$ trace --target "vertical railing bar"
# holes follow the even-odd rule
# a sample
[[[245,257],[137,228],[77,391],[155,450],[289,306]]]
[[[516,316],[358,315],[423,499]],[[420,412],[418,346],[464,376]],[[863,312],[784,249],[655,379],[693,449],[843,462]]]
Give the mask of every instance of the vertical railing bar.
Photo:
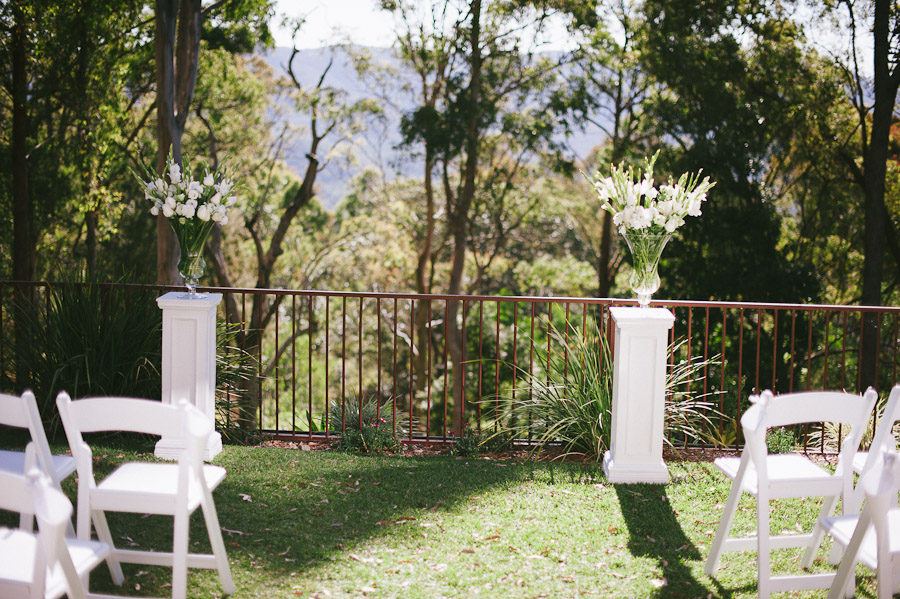
[[[324,390],[325,429],[326,439],[330,439],[330,425],[329,386],[329,365],[330,343],[330,296],[325,294],[325,344],[324,353],[325,357],[324,380],[325,385]]]
[[[692,344],[693,326],[693,308],[688,306],[687,310],[688,314],[687,321],[687,363],[690,364],[692,357]],[[686,383],[686,390],[689,394],[691,386],[690,377]]]
[[[311,293],[308,297],[308,321],[307,330],[308,328],[307,340],[308,350],[307,354],[308,372],[308,395],[307,399],[308,407],[307,414],[308,420],[307,424],[308,432],[308,440],[312,441],[313,425],[314,420],[313,411],[313,330],[314,316],[313,301],[314,297]]]
[[[848,323],[848,313],[844,312],[842,316],[843,323],[842,330],[841,359],[841,386],[842,390],[846,389],[846,361],[847,343],[848,333],[847,329]]]
[[[382,325],[381,302],[381,296],[377,296],[376,299],[377,326],[376,331],[377,346],[377,369],[376,373],[377,383],[376,381],[377,389],[376,394],[379,412],[379,418],[380,416],[380,409],[382,402]]]
[[[791,332],[790,347],[788,393],[793,393],[795,355],[796,327],[797,313],[797,309],[791,311],[792,315]]]
[[[865,314],[860,311],[860,324],[858,348],[857,365],[857,378],[856,385],[857,391],[859,391],[862,383],[862,350],[864,343],[864,328]]]
[[[705,310],[704,327],[704,335],[703,348],[704,364],[703,369],[704,373],[703,378],[703,392],[705,397],[708,393],[708,373],[709,351],[709,331],[710,309],[707,305]],[[721,359],[724,360],[724,354]]]
[[[483,395],[483,314],[484,300],[479,300],[479,332],[478,369],[478,402],[476,407],[478,424],[478,432],[481,433],[482,429],[482,420],[481,407]]]
[[[273,352],[273,359],[275,360],[274,369],[274,378],[275,422],[275,432],[280,430],[279,422],[280,410],[280,391],[279,387],[280,379],[280,361],[277,350],[280,346],[279,335],[279,310],[281,301],[283,296],[275,295],[274,320],[275,352]]]
[[[517,368],[517,343],[518,321],[518,301],[513,301],[514,318],[513,319],[513,350],[512,369],[513,373],[512,390],[512,397],[515,401],[517,384],[517,377],[518,373]]]
[[[261,432],[263,423],[263,388],[262,365],[262,347],[263,343],[261,326],[262,320],[261,316],[263,297],[262,294],[256,305],[257,319],[257,325],[260,330],[257,334],[258,343],[257,344],[258,383],[258,396],[259,400],[258,411],[258,423],[257,427]]]
[[[498,299],[495,303],[496,333],[496,352],[495,375],[495,414],[499,414],[499,400],[500,392],[499,388],[500,372],[501,339],[500,336],[500,303]],[[498,420],[495,418],[494,430],[497,431],[498,425]]]
[[[398,297],[393,297],[393,347],[392,356],[393,368],[392,372],[393,376],[392,385],[392,433],[395,439],[397,435],[396,426],[396,415],[398,399],[397,394],[397,382],[398,378],[397,367],[397,343],[398,337],[397,333],[398,321]]]
[[[743,350],[744,328],[744,307],[739,308],[739,337],[738,341],[739,345],[738,352],[738,373],[737,377],[738,385],[738,405],[736,413],[734,416],[735,423],[739,421],[741,413],[741,403],[743,400],[742,378],[743,374]]]
[[[461,380],[460,403],[459,409],[460,411],[460,417],[461,429],[465,428],[467,421],[465,416],[466,402],[466,365],[467,329],[466,325],[467,317],[468,305],[467,301],[463,300],[462,305],[461,342],[461,362],[457,365],[460,369],[459,378]],[[462,436],[464,431],[460,430],[458,435]]]
[[[410,386],[408,439],[411,443],[413,436],[413,420],[415,397],[415,357],[414,353],[415,349],[415,330],[416,326],[415,307],[416,301],[413,297],[410,301],[410,339],[409,343],[410,349],[410,362],[409,366],[410,378]],[[426,436],[430,428],[429,423],[426,422]]]
[[[811,366],[812,352],[812,335],[814,311],[810,310],[808,314],[809,321],[808,332],[807,361],[807,366],[806,389],[807,391],[811,389],[811,376],[812,370]]]
[[[296,331],[296,295],[292,294],[291,297],[291,378],[292,382],[291,387],[291,438],[295,440],[297,427],[296,420],[296,342],[297,338]],[[278,347],[276,342],[276,348]]]
[[[582,305],[583,310],[582,313],[582,346],[585,346],[587,339],[587,321],[588,303],[584,302]],[[586,364],[586,357],[585,352],[582,352],[582,369],[584,369]],[[601,360],[600,364],[602,373],[603,360]]]
[[[777,308],[773,310],[773,347],[772,370],[772,387],[774,393],[777,388],[777,366],[778,344],[778,335],[779,311]]]
[[[433,365],[432,354],[432,350],[434,338],[433,329],[433,324],[432,303],[430,299],[425,299],[426,321],[425,333],[428,334],[425,340],[426,367],[424,372],[422,373],[426,378],[425,384],[426,388],[426,420],[429,424],[426,430],[426,438],[428,438],[430,427],[431,415],[433,374],[432,369]]]
[[[878,376],[880,365],[881,349],[880,351],[881,337],[881,331],[882,315],[879,311],[876,315],[876,338],[875,345],[876,349],[875,356],[875,365],[874,369],[875,373],[874,380],[874,386],[878,388]]]
[[[347,296],[342,296],[342,318],[341,341],[341,416],[342,420],[341,425],[342,434],[346,429],[346,323],[347,319],[346,316]]]
[[[546,359],[547,363],[546,376],[546,383],[549,387],[550,381],[550,371],[551,351],[552,353],[551,345],[552,333],[553,329],[552,320],[553,304],[552,300],[547,299],[548,311],[547,344],[547,354]]]
[[[824,313],[826,318],[825,325],[825,340],[823,370],[822,383],[824,391],[828,389],[828,371],[829,351],[831,343],[830,336],[830,329],[831,311],[826,310]]]
[[[357,358],[358,376],[358,398],[357,396],[359,429],[362,430],[363,426],[362,414],[363,410],[363,386],[362,382],[363,374],[363,328],[364,300],[363,296],[359,296],[359,308],[357,334],[358,334],[358,354]]]
[[[892,338],[893,355],[892,366],[892,376],[891,387],[897,383],[897,367],[898,345],[898,319],[900,319],[900,314],[894,314],[894,326]]]
[[[570,319],[570,305],[567,301],[565,305],[565,323],[564,346],[564,380],[567,380],[568,376],[568,350]]]
[[[721,365],[720,369],[721,373],[721,379],[720,388],[722,391],[719,401],[719,410],[721,414],[725,414],[724,407],[724,399],[726,392],[725,378],[726,358],[726,329],[727,311],[725,307],[722,307],[722,338]],[[738,409],[740,409],[741,403],[740,391],[737,394],[737,401]],[[736,427],[735,444],[737,444],[740,434]],[[720,418],[719,423],[718,432],[722,434],[722,422]]]
[[[755,374],[754,389],[756,393],[760,392],[759,380],[760,376],[761,345],[762,321],[763,314],[761,309],[757,309],[756,338]]]
[[[536,302],[532,301],[531,304],[530,327],[529,356],[529,381],[533,381],[534,369],[534,326]],[[533,399],[533,385],[529,385],[529,400]]]
[[[446,441],[447,431],[448,405],[449,398],[448,391],[448,373],[449,369],[448,352],[449,346],[447,333],[451,325],[449,319],[449,301],[445,300],[445,312],[444,317],[445,329],[445,339],[443,357],[444,376],[443,381],[444,390],[443,397],[443,411],[442,436]]]

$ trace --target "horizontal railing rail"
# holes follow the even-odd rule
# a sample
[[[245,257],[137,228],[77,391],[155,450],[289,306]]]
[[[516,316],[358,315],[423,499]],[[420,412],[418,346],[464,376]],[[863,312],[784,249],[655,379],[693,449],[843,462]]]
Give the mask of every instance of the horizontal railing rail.
[[[219,390],[220,426],[229,427],[240,424],[290,440],[328,439],[348,426],[359,426],[364,419],[388,427],[406,442],[452,442],[464,424],[491,431],[505,415],[500,411],[508,398],[532,393],[531,381],[548,380],[547,356],[568,370],[574,341],[604,337],[613,341],[610,307],[636,305],[632,300],[602,298],[423,295],[365,292],[205,287],[200,291],[222,293],[220,362],[243,363],[244,377]],[[737,447],[741,441],[738,422],[751,394],[768,388],[777,393],[817,389],[861,390],[865,342],[874,334],[874,382],[883,397],[897,381],[900,361],[900,307],[659,300],[652,305],[670,309],[676,318],[670,333],[669,371],[684,362],[699,362],[697,375],[679,385],[669,399],[693,396],[703,399],[701,422],[704,442]],[[27,288],[44,297],[51,284],[0,282],[0,359],[7,382],[15,379],[16,367],[13,346],[13,290]],[[112,285],[136,293],[161,294],[179,287]],[[690,438],[669,438],[672,443],[697,443]],[[374,416],[364,414],[367,403],[373,407]],[[823,434],[818,449],[826,450]]]

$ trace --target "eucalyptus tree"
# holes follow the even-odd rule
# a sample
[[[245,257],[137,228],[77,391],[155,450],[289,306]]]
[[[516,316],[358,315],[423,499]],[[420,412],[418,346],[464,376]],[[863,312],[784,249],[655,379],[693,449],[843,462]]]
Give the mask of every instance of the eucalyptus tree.
[[[382,2],[383,7],[404,17],[406,24],[397,37],[403,59],[414,66],[423,86],[417,105],[404,119],[405,143],[425,145],[426,178],[432,177],[432,166],[440,176],[445,200],[444,217],[450,252],[450,266],[446,291],[456,296],[465,290],[465,269],[469,248],[469,224],[477,197],[486,190],[478,187],[483,165],[483,147],[488,138],[507,133],[512,152],[510,168],[504,170],[502,188],[519,167],[541,151],[554,152],[554,134],[564,129],[563,117],[571,108],[551,91],[562,89],[562,67],[572,59],[571,53],[539,56],[542,36],[552,15],[577,23],[595,20],[594,2],[551,2],[539,1],[493,2],[485,0],[436,0],[427,5],[392,0]],[[463,375],[459,301],[450,300],[447,307],[446,341],[453,365],[454,428],[461,431]],[[420,273],[427,254],[420,250]]]

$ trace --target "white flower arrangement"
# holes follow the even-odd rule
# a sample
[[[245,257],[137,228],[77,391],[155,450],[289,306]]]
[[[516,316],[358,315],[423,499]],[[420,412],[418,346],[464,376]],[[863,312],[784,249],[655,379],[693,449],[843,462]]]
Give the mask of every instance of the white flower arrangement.
[[[707,191],[715,185],[707,176],[700,181],[701,171],[695,174],[683,173],[675,183],[670,179],[668,183],[658,187],[654,186],[653,170],[659,151],[650,159],[645,161],[643,172],[635,173],[634,167],[610,164],[610,176],[603,177],[598,169],[593,179],[584,175],[596,190],[602,209],[613,214],[613,222],[623,236],[627,230],[643,230],[647,233],[670,234],[683,225],[687,216],[701,216],[701,204],[707,199]]]
[[[223,168],[211,172],[207,167],[201,180],[194,179],[189,168],[182,169],[170,156],[163,176],[156,176],[147,170],[147,180],[141,180],[146,200],[153,202],[149,212],[154,216],[161,214],[168,219],[177,236],[183,252],[197,252],[201,250],[214,224],[227,225],[229,209],[237,203],[238,197],[233,194],[235,186],[232,180],[227,177]]]

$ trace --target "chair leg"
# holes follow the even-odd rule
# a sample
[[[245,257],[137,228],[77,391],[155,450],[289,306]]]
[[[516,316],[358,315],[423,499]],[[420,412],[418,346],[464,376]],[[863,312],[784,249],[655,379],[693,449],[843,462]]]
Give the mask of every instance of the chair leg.
[[[179,508],[174,517],[173,544],[172,595],[173,599],[186,599],[187,572],[187,561],[189,526],[189,515],[186,509]]]
[[[89,541],[90,535],[89,523],[93,521],[99,540],[109,545],[111,550],[106,559],[111,576],[114,582],[117,586],[121,586],[124,582],[124,575],[119,561],[114,557],[115,547],[104,512],[100,510],[91,510],[90,517],[84,520],[88,525],[87,537],[80,536],[82,532],[81,527],[82,520],[79,516],[79,538]]]
[[[732,483],[731,488],[712,544],[708,558],[705,564],[704,570],[707,575],[712,576],[717,570],[722,553],[722,548],[724,543],[728,536],[729,530],[738,506],[742,491],[738,477]]]
[[[825,497],[823,504],[812,531],[812,537],[803,554],[800,564],[802,568],[807,569],[811,567],[816,554],[824,536],[825,531],[820,523],[821,519],[832,515],[837,502],[837,496]],[[836,557],[833,550],[828,562],[833,563],[838,563],[830,560]]]
[[[757,544],[758,576],[758,595],[760,599],[769,599],[771,594],[770,581],[771,577],[770,564],[770,550],[769,541],[771,536],[769,506],[768,498],[759,493],[757,497]]]
[[[214,503],[208,489],[204,489],[203,498],[201,505],[212,550],[216,560],[217,568],[224,593],[227,595],[233,594],[236,589],[231,573],[226,550]]]

